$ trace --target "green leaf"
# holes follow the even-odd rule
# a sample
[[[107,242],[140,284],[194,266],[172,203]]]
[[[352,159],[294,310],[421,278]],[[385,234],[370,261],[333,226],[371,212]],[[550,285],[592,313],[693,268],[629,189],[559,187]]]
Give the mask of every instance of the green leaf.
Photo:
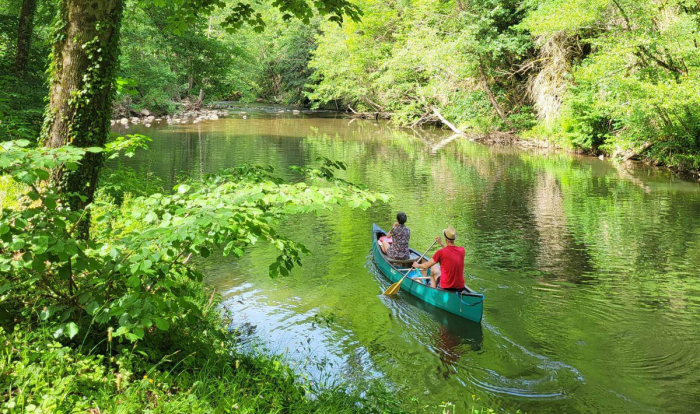
[[[183,194],[189,191],[191,187],[190,186],[185,184],[182,184],[178,186],[177,191],[178,193]]]
[[[133,329],[133,333],[138,339],[142,339],[144,337],[145,333],[143,328],[139,326],[138,326]]]
[[[168,330],[170,326],[169,322],[166,319],[158,318],[156,319],[155,320],[155,325],[156,325],[158,329],[166,331]]]
[[[77,334],[79,330],[78,325],[73,322],[71,322],[66,325],[67,333],[70,339],[71,339]]]
[[[57,206],[57,201],[56,203],[55,197],[51,196],[47,196],[45,200],[44,201],[44,205],[50,210],[55,210]]]
[[[102,309],[97,315],[95,318],[95,321],[100,324],[104,324],[108,321],[110,317],[110,313],[109,309]]]
[[[38,178],[36,174],[29,172],[23,171],[22,173],[18,175],[19,178],[21,182],[25,184],[30,185],[34,184],[37,180]]]
[[[134,275],[132,275],[132,276],[128,278],[127,283],[128,286],[134,288],[140,286],[141,282],[140,278],[138,276]]]
[[[49,172],[43,169],[35,169],[34,171],[37,176],[38,176],[40,180],[45,180],[49,178]]]
[[[64,328],[65,327],[61,326],[53,333],[54,338],[58,339],[59,338],[64,335]]]
[[[140,266],[141,270],[145,271],[151,268],[152,266],[152,261],[147,259],[143,261]]]
[[[19,250],[23,248],[25,244],[24,240],[20,239],[16,239],[10,243],[10,251],[14,251]]]
[[[98,302],[94,301],[91,301],[86,307],[86,312],[90,315],[94,315],[95,312],[99,309],[99,305]]]
[[[46,268],[45,259],[41,257],[35,257],[31,264],[32,270],[39,272],[42,272],[46,270]]]

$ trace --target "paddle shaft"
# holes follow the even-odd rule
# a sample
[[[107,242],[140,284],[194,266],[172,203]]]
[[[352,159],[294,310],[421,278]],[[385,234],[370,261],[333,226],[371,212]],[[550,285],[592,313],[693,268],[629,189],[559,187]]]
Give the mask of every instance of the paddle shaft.
[[[397,291],[401,284],[408,275],[413,269],[412,265],[406,272],[399,282],[396,283],[391,285],[384,293],[385,295],[389,295],[394,293]],[[425,253],[420,256],[417,260],[421,259],[430,251],[437,241],[436,239],[425,252]]]

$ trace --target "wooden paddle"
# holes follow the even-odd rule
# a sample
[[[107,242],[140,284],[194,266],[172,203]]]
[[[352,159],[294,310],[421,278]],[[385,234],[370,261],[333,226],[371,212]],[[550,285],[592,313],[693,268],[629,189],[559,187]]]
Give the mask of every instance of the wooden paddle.
[[[383,292],[384,295],[391,295],[395,294],[400,290],[400,286],[404,280],[407,276],[413,269],[411,266],[406,272],[402,278],[401,277],[400,281],[393,284]],[[426,252],[417,259],[418,260],[422,259],[430,250],[434,246],[437,241],[438,240],[435,240],[426,251]]]

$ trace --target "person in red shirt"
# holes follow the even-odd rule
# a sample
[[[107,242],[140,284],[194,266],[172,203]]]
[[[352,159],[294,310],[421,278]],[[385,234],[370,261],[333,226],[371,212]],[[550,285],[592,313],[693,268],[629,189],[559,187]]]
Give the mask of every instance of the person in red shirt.
[[[431,268],[431,274],[430,276],[433,287],[438,287],[445,290],[449,290],[460,291],[464,289],[465,283],[463,274],[464,268],[465,248],[455,245],[456,233],[454,227],[449,227],[442,232],[445,239],[446,245],[443,244],[440,237],[436,237],[436,241],[443,247],[437,251],[429,261],[422,263],[414,262],[413,267],[420,269],[426,269]]]

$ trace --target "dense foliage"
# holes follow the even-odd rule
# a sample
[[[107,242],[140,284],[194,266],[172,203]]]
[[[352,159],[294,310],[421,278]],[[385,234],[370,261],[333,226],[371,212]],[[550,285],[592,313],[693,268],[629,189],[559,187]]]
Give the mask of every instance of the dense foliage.
[[[573,1],[546,0],[534,1],[507,0],[382,2],[367,0],[360,3],[365,14],[361,22],[348,22],[341,28],[325,25],[311,63],[317,83],[308,96],[319,104],[337,104],[359,111],[389,111],[400,124],[415,124],[436,121],[431,107],[437,106],[447,118],[465,128],[528,131],[525,136],[554,141],[561,146],[588,151],[631,156],[643,150],[656,161],[687,169],[697,169],[700,134],[698,95],[698,52],[700,9],[696,3],[679,0],[639,2],[625,0]]]
[[[258,100],[302,106],[306,101],[303,91],[311,73],[307,68],[311,50],[315,47],[314,37],[319,21],[315,18],[306,25],[297,20],[285,21],[282,13],[273,8],[263,6],[261,13],[269,28],[261,32],[248,25],[234,32],[225,28],[226,12],[220,9],[207,17],[197,17],[186,31],[176,35],[168,26],[168,18],[173,13],[166,9],[145,9],[132,4],[126,11],[124,30],[122,34],[122,51],[120,75],[125,85],[118,97],[122,116],[145,109],[157,113],[173,112],[182,101],[199,99],[200,89],[207,100],[237,100],[252,102]]]
[[[84,240],[75,230],[87,211],[72,211],[62,204],[61,196],[39,182],[48,178],[48,170],[62,164],[73,170],[87,151],[70,146],[53,149],[27,149],[28,140],[4,143],[0,158],[0,168],[15,180],[29,186],[21,207],[3,210],[0,220],[0,269],[4,276],[3,290],[8,293],[1,306],[6,314],[19,311],[23,318],[55,323],[54,337],[76,336],[82,322],[96,323],[101,331],[113,326],[114,337],[125,336],[132,341],[143,339],[145,332],[154,327],[164,330],[183,319],[195,325],[202,313],[179,293],[178,277],[201,281],[202,275],[186,264],[192,255],[207,257],[214,251],[241,256],[245,247],[260,240],[271,243],[280,250],[280,255],[270,267],[270,275],[286,274],[307,251],[303,246],[277,234],[273,225],[280,216],[329,208],[336,203],[366,208],[378,195],[334,178],[331,169],[344,166],[327,160],[320,169],[300,169],[312,182],[285,183],[273,175],[270,169],[243,166],[205,179],[181,184],[173,194],[161,193],[132,198],[120,206],[102,203],[93,205],[93,239]],[[335,185],[319,186],[313,183],[330,180]],[[103,149],[93,148],[88,152],[97,152]]]
[[[550,132],[583,148],[601,147],[609,153],[621,149],[641,147],[646,141],[652,145],[648,153],[657,160],[673,166],[696,169],[700,167],[697,156],[700,150],[700,97],[697,93],[700,76],[700,58],[698,52],[700,9],[697,3],[681,1],[659,2],[618,1],[544,2],[531,12],[524,25],[538,40],[541,45],[556,44],[559,53],[568,57],[570,77],[562,77],[561,111],[540,132]]]
[[[120,187],[106,179],[96,201],[82,211],[72,211],[44,180],[60,164],[74,170],[87,152],[106,152],[115,158],[121,149],[128,155],[146,143],[144,137],[133,136],[114,140],[105,148],[30,148],[28,140],[4,142],[0,150],[0,170],[23,190],[17,197],[18,203],[3,209],[0,218],[0,328],[3,343],[9,344],[0,363],[3,376],[0,398],[6,409],[68,410],[118,404],[110,395],[118,391],[134,410],[159,407],[158,399],[173,400],[175,411],[184,412],[193,407],[201,411],[247,404],[251,410],[300,406],[309,409],[310,404],[291,372],[276,362],[231,356],[235,338],[222,332],[222,321],[212,296],[207,299],[201,288],[202,275],[190,262],[192,256],[207,257],[212,253],[242,255],[244,247],[261,242],[270,243],[281,252],[269,269],[271,276],[284,275],[308,252],[305,247],[276,233],[275,222],[284,215],[310,212],[340,204],[363,208],[384,197],[335,177],[333,172],[345,164],[323,159],[319,168],[296,168],[300,180],[288,183],[276,177],[270,168],[243,166],[198,180],[185,181],[170,192],[153,192],[141,196],[123,195],[121,204],[115,203],[110,190]],[[312,403],[319,409],[355,410],[348,400],[356,397],[327,394],[324,398],[337,399],[336,403]],[[82,238],[76,231],[88,208],[92,212],[91,239]],[[201,401],[177,393],[184,389],[195,389],[205,395],[215,391],[221,394]],[[287,389],[282,395],[256,385],[262,374],[269,386]],[[230,379],[203,386],[197,383],[210,375]],[[268,393],[262,402],[243,392],[250,387],[249,393]],[[172,370],[184,371],[187,375],[171,377]],[[225,397],[235,390],[240,400]],[[87,399],[83,398],[86,387],[92,391]],[[241,368],[235,358],[246,360]],[[38,378],[30,373],[36,370],[42,373]]]
[[[365,13],[361,22],[347,22],[341,29],[327,24],[311,63],[319,83],[309,95],[313,100],[323,103],[338,101],[359,111],[391,111],[400,123],[415,125],[434,120],[432,106],[438,106],[447,117],[465,126],[490,128],[510,124],[518,119],[521,111],[529,112],[518,85],[523,78],[517,72],[518,66],[528,55],[532,46],[529,38],[516,28],[523,18],[522,2],[484,0],[469,2],[426,1],[394,2],[363,1],[362,8]],[[489,92],[508,113],[509,117],[500,118],[488,99]]]
[[[27,61],[24,73],[19,77],[15,71],[17,39],[17,29],[22,2],[6,0],[0,0],[0,141],[15,139],[35,139],[41,127],[44,107],[44,101],[47,91],[45,83],[46,57],[49,53],[50,31],[50,25],[55,13],[55,5],[51,2],[39,1],[34,16],[34,27],[32,41],[27,51]]]
[[[213,392],[228,393],[240,386],[247,390],[270,376],[240,373],[238,364],[231,365],[231,339],[220,332],[221,319],[197,282],[203,278],[190,259],[216,253],[242,255],[244,248],[257,242],[272,243],[281,253],[269,269],[271,275],[286,274],[307,249],[275,232],[280,216],[309,212],[344,203],[361,209],[384,197],[336,178],[333,171],[345,165],[324,159],[318,169],[298,169],[299,180],[289,183],[277,178],[269,168],[242,166],[204,179],[184,181],[172,191],[142,186],[133,170],[102,171],[103,159],[145,144],[143,137],[131,136],[106,144],[113,102],[122,116],[148,110],[158,114],[174,112],[181,103],[220,99],[257,100],[389,114],[399,124],[415,126],[438,121],[438,112],[461,127],[478,131],[508,130],[573,149],[628,157],[641,156],[681,169],[700,169],[700,6],[694,1],[571,0],[412,0],[399,2],[330,0],[245,3],[207,0],[109,0],[87,9],[80,1],[0,0],[0,218],[0,341],[6,344],[0,363],[0,400],[8,410],[86,409],[107,402],[116,389],[137,411],[158,406],[158,398],[186,398],[183,389],[201,398],[191,403],[206,413],[224,402],[205,399]],[[308,402],[284,370],[273,376],[294,389],[289,398],[249,404],[249,410],[302,410]],[[170,358],[176,350],[206,350],[204,356],[177,360]],[[200,374],[228,378],[209,388],[198,385]],[[188,372],[175,382],[167,377],[179,365]],[[366,400],[348,408],[369,411]],[[84,71],[63,70],[67,60]],[[156,390],[151,390],[150,373],[156,374]],[[95,391],[81,400],[85,386]]]

